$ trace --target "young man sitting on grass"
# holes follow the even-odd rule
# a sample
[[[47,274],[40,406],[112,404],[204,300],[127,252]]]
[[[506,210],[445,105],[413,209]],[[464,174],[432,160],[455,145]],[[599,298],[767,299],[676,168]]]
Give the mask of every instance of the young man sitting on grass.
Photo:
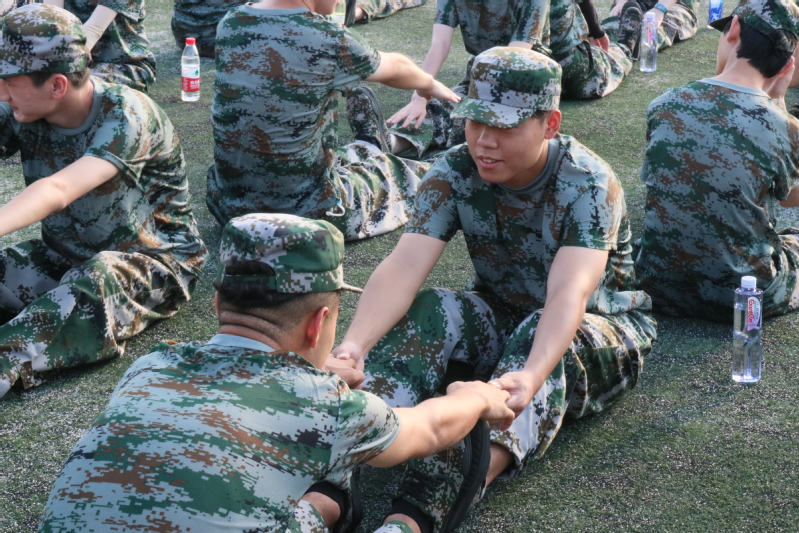
[[[648,146],[640,177],[647,186],[644,231],[636,263],[641,286],[655,298],[659,310],[668,314],[730,322],[733,318],[734,291],[743,276],[755,276],[764,292],[763,317],[776,316],[799,309],[799,229],[778,230],[774,216],[777,202],[784,207],[799,207],[799,122],[785,111],[784,96],[793,79],[794,53],[799,35],[799,8],[790,0],[743,0],[729,16],[713,23],[713,27],[721,31],[717,53],[716,76],[673,88],[650,104],[647,115]]]
[[[514,416],[504,403],[510,395],[493,385],[477,382],[451,384],[446,395],[407,409],[392,409],[373,394],[351,390],[336,374],[322,369],[330,358],[335,336],[341,290],[357,290],[343,283],[343,237],[331,224],[288,215],[255,214],[234,219],[223,229],[218,276],[215,283],[219,333],[206,343],[165,344],[134,362],[117,387],[107,407],[72,451],[50,494],[40,531],[100,531],[114,528],[129,531],[327,531],[352,531],[359,514],[347,494],[351,474],[361,463],[384,467],[445,449],[463,439],[488,464],[488,427],[479,418],[508,427]],[[325,524],[312,502],[329,518]]]
[[[490,470],[481,474],[462,458],[461,447],[410,463],[388,521],[404,523],[394,531],[452,532],[464,518],[480,485],[501,477],[516,477],[529,461],[542,455],[555,437],[566,415],[580,417],[603,409],[627,389],[634,387],[656,334],[656,322],[648,315],[651,303],[646,293],[635,290],[629,228],[623,190],[610,166],[576,140],[559,134],[560,67],[554,60],[533,51],[507,47],[487,50],[474,59],[468,95],[452,114],[466,119],[466,144],[452,148],[439,158],[420,184],[415,213],[394,251],[380,264],[370,278],[345,337],[334,353],[365,365],[367,377],[363,387],[395,406],[412,406],[435,394],[451,361],[471,366],[477,379],[491,380],[512,394],[508,405],[519,414],[509,429],[492,431]],[[463,232],[476,276],[467,290],[428,289],[418,292],[457,231]]]
[[[0,397],[20,378],[26,389],[40,382],[44,371],[116,357],[124,351],[124,341],[156,321],[174,314],[191,296],[207,251],[200,238],[188,203],[189,195],[183,153],[169,118],[150,98],[137,91],[90,76],[88,65],[90,56],[80,21],[67,11],[50,5],[30,4],[7,14],[0,23],[0,158],[20,153],[26,188],[0,208],[0,236],[41,221],[41,238],[19,243],[0,252]]]

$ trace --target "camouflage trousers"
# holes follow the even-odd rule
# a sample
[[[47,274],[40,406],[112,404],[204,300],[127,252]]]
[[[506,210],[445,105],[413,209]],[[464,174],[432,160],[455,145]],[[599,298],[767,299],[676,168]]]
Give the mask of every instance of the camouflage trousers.
[[[366,357],[364,389],[377,395],[393,407],[411,407],[437,394],[442,384],[448,365],[455,361],[467,365],[473,373],[473,378],[485,381],[524,368],[542,311],[520,319],[479,293],[438,289],[421,291],[404,318],[378,342]],[[656,321],[639,310],[621,314],[604,316],[586,313],[568,350],[529,405],[515,420],[507,431],[493,430],[491,440],[511,452],[515,463],[502,477],[515,477],[529,461],[542,455],[555,437],[566,415],[578,418],[602,410],[624,391],[636,385],[646,356],[656,336]],[[430,470],[446,463],[444,450],[438,463],[430,458],[410,462],[432,475],[441,473]]]
[[[197,46],[200,57],[215,58],[215,49],[216,31],[218,23],[199,26],[195,26],[181,25],[173,18],[171,22],[171,28],[177,46],[180,50],[184,49],[186,37],[194,37],[196,41]],[[231,4],[231,9],[237,4]]]
[[[374,20],[388,17],[401,10],[425,5],[426,0],[358,0],[357,5],[363,9],[366,15],[366,20],[360,21],[365,23]]]
[[[624,47],[611,41],[608,53],[596,46],[591,46],[588,42],[584,41],[575,47],[564,57],[555,58],[562,67],[562,97],[566,99],[594,99],[603,97],[614,91],[621,83],[632,68],[631,52]]]
[[[695,35],[698,28],[698,24],[696,14],[689,8],[681,4],[676,4],[669,9],[658,29],[658,48],[661,50],[670,47],[676,42],[687,40]],[[619,17],[610,17],[602,21],[601,25],[608,34],[614,34],[618,31],[619,23]],[[642,8],[645,12],[652,7],[647,8],[642,2]]]
[[[90,65],[91,74],[107,82],[124,85],[129,87],[146,93],[156,79],[155,69],[149,63],[141,61],[134,63],[128,64],[98,63],[94,63]]]
[[[392,231],[407,223],[413,211],[413,201],[421,178],[430,167],[427,163],[408,160],[383,152],[376,146],[367,142],[358,141],[334,150],[335,161],[332,176],[339,190],[338,204],[327,210],[311,216],[305,214],[301,216],[326,220],[338,228],[348,241],[369,238]]]
[[[182,303],[188,300],[197,280],[195,275],[175,272],[157,259],[139,253],[102,252],[86,262],[76,263],[60,255],[40,240],[30,240],[0,251],[0,324],[0,398],[20,377],[25,388],[40,384],[42,376],[37,373],[59,368],[70,367],[116,357],[124,352],[124,341],[140,332],[153,322],[173,315]]]
[[[799,228],[788,228],[781,231],[782,250],[787,262],[786,268],[781,269],[778,274],[765,290],[763,296],[763,314],[765,318],[769,317],[780,316],[799,309]]]

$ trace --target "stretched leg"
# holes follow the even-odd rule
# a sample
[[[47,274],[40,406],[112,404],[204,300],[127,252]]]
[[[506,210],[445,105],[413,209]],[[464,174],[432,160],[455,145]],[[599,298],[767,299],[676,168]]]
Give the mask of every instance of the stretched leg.
[[[401,10],[421,6],[425,4],[427,0],[358,0],[356,8],[360,8],[360,12],[356,12],[355,22],[359,22],[366,23],[376,19],[386,18]],[[362,13],[360,17],[358,13]]]
[[[697,31],[697,18],[694,12],[689,8],[678,3],[673,6],[665,16],[658,30],[658,49],[662,50],[671,46],[676,42],[682,41],[693,37]]]
[[[91,74],[105,81],[111,83],[121,84],[143,92],[147,92],[149,88],[155,81],[155,68],[146,61],[140,61],[132,64],[124,64],[98,63],[91,65]]]
[[[799,229],[793,228],[788,228],[780,232],[780,236],[782,243],[782,250],[781,257],[783,264],[777,275],[765,290],[763,295],[764,305],[764,317],[780,316],[799,309]]]
[[[607,53],[599,47],[591,46],[586,42],[582,42],[571,51],[566,57],[559,60],[562,70],[562,93],[565,98],[574,99],[589,99],[600,98],[609,94],[618,87],[632,67],[631,52],[626,48],[612,42]]]
[[[125,340],[140,332],[153,322],[174,314],[182,303],[188,300],[196,282],[195,275],[176,273],[159,261],[146,255],[115,252],[102,252],[93,258],[67,271],[58,285],[34,300],[12,320],[0,327],[0,356],[7,358],[13,368],[25,370],[27,374],[88,363],[117,356],[123,352]],[[30,378],[23,381],[26,388],[38,383]]]

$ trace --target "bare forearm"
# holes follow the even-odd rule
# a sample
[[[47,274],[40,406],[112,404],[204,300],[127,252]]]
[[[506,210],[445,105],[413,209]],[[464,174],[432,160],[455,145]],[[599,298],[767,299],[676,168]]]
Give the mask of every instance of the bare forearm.
[[[383,53],[383,61],[391,61],[393,69],[380,81],[385,85],[399,89],[428,91],[433,87],[434,77],[421,69],[408,58],[402,54],[390,53]]]
[[[476,424],[486,404],[486,400],[477,395],[467,394],[460,394],[430,399],[418,405],[412,409],[419,411],[419,415],[430,422],[422,428],[417,428],[415,437],[420,444],[410,457],[422,458],[452,446],[463,438]]]
[[[52,187],[44,180],[40,180],[33,183],[0,208],[0,235],[6,235],[15,231],[31,225],[44,219],[49,215],[66,207],[61,192]]]

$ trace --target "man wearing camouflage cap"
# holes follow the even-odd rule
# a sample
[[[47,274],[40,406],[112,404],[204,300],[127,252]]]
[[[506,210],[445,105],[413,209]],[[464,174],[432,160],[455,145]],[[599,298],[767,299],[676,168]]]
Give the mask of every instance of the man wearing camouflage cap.
[[[469,93],[453,113],[466,119],[466,144],[452,148],[439,158],[420,184],[415,213],[394,251],[375,271],[366,286],[347,334],[333,353],[365,365],[364,389],[378,394],[391,405],[410,406],[435,394],[451,361],[469,365],[477,379],[490,380],[512,394],[508,404],[518,415],[510,429],[492,431],[490,471],[479,483],[517,475],[529,461],[544,454],[567,414],[576,417],[599,411],[625,390],[636,385],[644,357],[656,336],[656,323],[648,314],[650,299],[644,292],[634,290],[629,227],[623,191],[610,166],[571,137],[559,135],[560,65],[540,53],[514,48],[493,48],[475,57]],[[394,531],[454,531],[472,500],[463,501],[458,492],[471,482],[461,474],[462,462],[457,450],[409,463],[391,518],[405,521],[407,528]],[[462,230],[476,274],[467,290],[420,289],[457,230]]]
[[[206,253],[188,204],[188,186],[182,152],[170,120],[152,100],[137,91],[91,77],[87,68],[89,57],[80,21],[64,9],[34,3],[13,11],[0,21],[0,157],[8,157],[20,152],[26,188],[0,208],[0,236],[41,221],[41,237],[0,250],[0,377],[0,397],[20,378],[26,389],[40,382],[44,371],[115,357],[123,352],[125,341],[155,321],[173,315],[192,293]]]
[[[716,76],[671,89],[649,105],[647,126],[648,146],[640,176],[647,187],[644,232],[636,262],[641,287],[651,294],[658,310],[668,314],[727,321],[733,318],[733,295],[743,276],[755,276],[764,292],[763,317],[777,316],[799,308],[799,230],[789,228],[778,232],[775,216],[778,202],[783,207],[799,207],[799,122],[785,111],[784,96],[794,74],[794,53],[799,33],[799,8],[790,0],[743,0],[730,16],[712,23],[721,32],[717,53]]]
[[[361,464],[388,466],[437,451],[462,439],[476,426],[487,436],[487,427],[479,418],[508,426],[514,415],[505,404],[508,393],[486,383],[454,383],[445,397],[425,402],[412,409],[394,409],[372,394],[351,390],[343,380],[324,368],[333,347],[341,290],[358,290],[344,283],[341,263],[344,252],[343,235],[330,224],[289,215],[253,214],[234,219],[223,230],[215,300],[220,332],[206,343],[165,343],[133,363],[119,383],[108,406],[72,451],[50,494],[40,531],[100,531],[110,529],[133,531],[328,531],[352,531],[358,513],[344,493],[354,470]],[[333,516],[324,524],[318,505],[324,514]]]

